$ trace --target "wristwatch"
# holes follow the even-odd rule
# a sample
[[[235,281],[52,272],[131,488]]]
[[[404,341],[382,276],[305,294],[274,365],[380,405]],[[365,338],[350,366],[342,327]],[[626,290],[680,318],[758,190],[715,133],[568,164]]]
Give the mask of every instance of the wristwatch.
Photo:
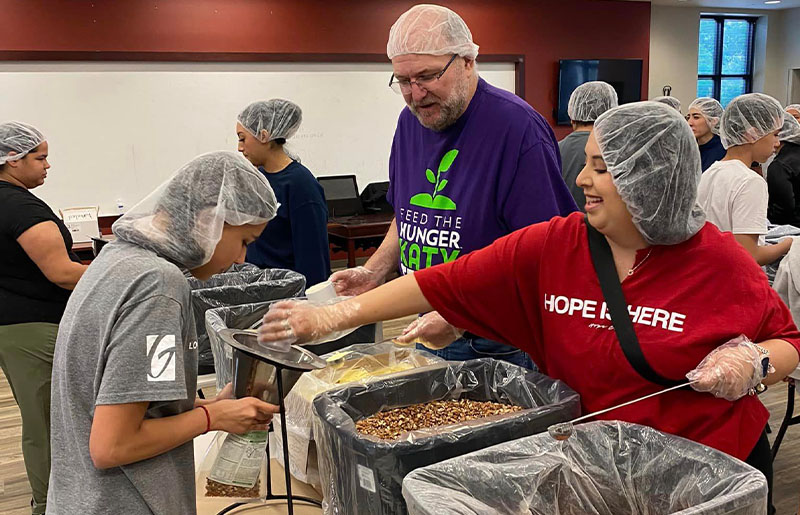
[[[775,368],[770,362],[770,351],[762,346],[751,342],[751,344],[762,356],[762,378],[764,378],[770,373],[775,373]],[[767,386],[761,382],[751,390],[751,394],[760,394],[767,390]]]
[[[774,367],[770,362],[770,351],[764,347],[760,345],[753,343],[752,346],[762,354],[763,377],[765,377],[770,373],[774,373],[775,371]]]

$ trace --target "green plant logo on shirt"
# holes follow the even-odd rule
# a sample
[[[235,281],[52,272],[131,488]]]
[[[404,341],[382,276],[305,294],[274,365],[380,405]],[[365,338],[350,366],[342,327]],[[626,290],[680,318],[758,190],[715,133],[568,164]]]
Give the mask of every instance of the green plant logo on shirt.
[[[426,169],[426,178],[433,186],[433,194],[421,193],[414,195],[410,200],[410,204],[415,206],[443,210],[456,210],[456,205],[454,201],[448,197],[439,193],[448,185],[448,179],[441,179],[441,175],[446,173],[452,165],[458,154],[458,150],[454,149],[447,152],[442,158],[439,164],[437,173],[435,176],[431,169]]]

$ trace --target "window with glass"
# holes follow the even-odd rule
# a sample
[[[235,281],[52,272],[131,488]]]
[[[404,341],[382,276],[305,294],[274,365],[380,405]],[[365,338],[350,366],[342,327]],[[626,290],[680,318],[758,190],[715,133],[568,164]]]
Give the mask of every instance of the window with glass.
[[[735,97],[752,91],[753,73],[753,57],[755,18],[723,16],[704,16],[700,20],[698,66],[697,97],[715,97],[724,107]]]

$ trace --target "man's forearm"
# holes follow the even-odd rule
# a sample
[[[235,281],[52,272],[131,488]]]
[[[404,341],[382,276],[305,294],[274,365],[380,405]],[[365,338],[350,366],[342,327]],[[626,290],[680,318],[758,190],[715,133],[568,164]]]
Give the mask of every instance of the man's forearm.
[[[396,220],[393,219],[386,235],[378,250],[368,259],[364,266],[368,269],[374,272],[384,279],[396,270],[400,255],[399,242]]]

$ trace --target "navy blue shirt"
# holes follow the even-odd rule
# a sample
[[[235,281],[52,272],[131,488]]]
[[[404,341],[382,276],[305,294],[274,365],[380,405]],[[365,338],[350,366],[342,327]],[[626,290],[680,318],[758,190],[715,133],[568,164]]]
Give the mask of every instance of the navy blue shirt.
[[[702,172],[706,171],[714,162],[722,160],[726,156],[726,151],[724,148],[718,135],[714,134],[712,138],[706,143],[699,146],[701,156]]]
[[[307,287],[326,280],[330,274],[330,260],[327,227],[327,207],[322,187],[309,170],[298,162],[294,161],[280,172],[268,173],[260,168],[269,182],[280,205],[276,217],[269,221],[266,228],[257,240],[248,246],[246,261],[263,268],[283,268],[293,270],[305,276]]]

